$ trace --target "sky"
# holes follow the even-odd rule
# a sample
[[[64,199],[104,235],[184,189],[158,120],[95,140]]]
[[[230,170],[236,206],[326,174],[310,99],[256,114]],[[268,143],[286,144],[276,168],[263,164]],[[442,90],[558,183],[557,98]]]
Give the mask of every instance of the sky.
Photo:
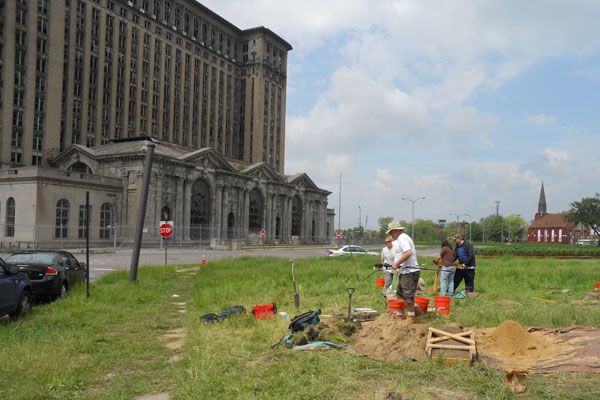
[[[549,213],[568,210],[572,202],[600,191],[600,2],[579,0],[457,0],[449,1],[417,0],[206,0],[201,3],[242,29],[265,25],[292,44],[294,49],[288,55],[285,174],[306,172],[318,187],[331,191],[327,206],[336,210],[335,226],[346,228],[361,225],[374,229],[378,218],[387,216],[411,221],[413,203],[402,198],[414,199],[414,219],[478,220],[496,212],[496,201],[501,215],[519,214],[529,222],[536,212],[542,181],[544,185]]]

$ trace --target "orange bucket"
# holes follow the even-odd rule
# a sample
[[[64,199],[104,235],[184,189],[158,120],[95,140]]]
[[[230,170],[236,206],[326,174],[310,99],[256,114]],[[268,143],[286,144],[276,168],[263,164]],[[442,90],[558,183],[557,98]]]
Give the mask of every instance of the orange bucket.
[[[415,296],[414,300],[415,304],[415,305],[419,307],[423,313],[426,313],[428,308],[429,303],[429,299],[425,297]]]
[[[437,311],[442,315],[449,315],[450,311],[450,307],[451,299],[449,296],[434,296],[434,303],[436,311]]]
[[[390,299],[387,301],[388,307],[388,312],[393,315],[401,315],[402,311],[405,307],[405,303],[403,299]]]
[[[273,318],[276,307],[274,303],[269,303],[271,304],[259,305],[254,305],[253,312],[255,318],[260,319],[269,318]]]
[[[383,278],[376,278],[375,280],[376,288],[384,288],[385,283],[385,279]]]

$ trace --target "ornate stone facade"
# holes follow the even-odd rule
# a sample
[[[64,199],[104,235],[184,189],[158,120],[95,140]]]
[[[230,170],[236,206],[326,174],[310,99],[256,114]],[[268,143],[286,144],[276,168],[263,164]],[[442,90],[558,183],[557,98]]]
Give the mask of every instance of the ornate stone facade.
[[[305,173],[289,176],[280,175],[264,162],[248,165],[227,159],[211,148],[192,151],[172,144],[156,143],[145,220],[145,240],[159,239],[157,228],[161,220],[172,220],[175,227],[175,240],[210,244],[214,246],[225,245],[237,240],[243,243],[258,242],[260,229],[266,232],[265,243],[326,243],[331,235],[333,227],[333,211],[327,209],[327,197],[331,192],[318,188]],[[111,144],[91,149],[80,145],[73,145],[53,160],[54,169],[34,168],[14,169],[13,177],[7,173],[0,178],[0,206],[6,203],[11,194],[8,186],[24,180],[23,171],[28,170],[31,189],[22,193],[23,198],[39,198],[33,208],[40,207],[42,193],[48,198],[44,203],[48,211],[27,222],[37,225],[53,227],[49,229],[28,228],[19,230],[16,240],[29,240],[53,244],[80,241],[77,218],[78,209],[84,202],[84,191],[90,191],[92,200],[92,242],[112,242],[113,235],[117,235],[120,242],[133,238],[144,167],[146,140],[137,140]],[[65,221],[70,221],[66,236],[58,227],[59,203],[63,199],[70,205]],[[100,212],[110,203],[110,230],[106,230],[106,221],[102,224]],[[51,179],[42,171],[55,171]],[[72,191],[62,189],[70,185],[75,187]],[[24,211],[17,206],[17,215]],[[21,199],[16,199],[18,204],[23,204]]]

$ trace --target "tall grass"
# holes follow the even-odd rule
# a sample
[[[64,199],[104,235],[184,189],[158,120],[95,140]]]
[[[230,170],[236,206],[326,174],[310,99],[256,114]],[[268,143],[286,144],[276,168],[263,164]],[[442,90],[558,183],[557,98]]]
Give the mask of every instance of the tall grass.
[[[303,352],[269,347],[286,333],[288,322],[280,318],[260,320],[245,315],[233,317],[217,324],[203,325],[198,316],[236,305],[252,306],[276,301],[280,310],[295,314],[290,264],[288,260],[272,258],[244,258],[211,262],[194,276],[178,277],[173,267],[142,268],[136,284],[129,283],[125,272],[108,275],[92,286],[92,297],[87,300],[82,287],[76,288],[67,299],[35,308],[29,316],[17,322],[0,321],[0,399],[129,399],[144,393],[169,391],[173,399],[381,399],[392,391],[412,399],[508,399],[517,398],[502,385],[503,372],[479,367],[450,367],[429,361],[388,363],[340,352]],[[600,267],[593,261],[544,260],[504,257],[479,259],[476,279],[477,297],[453,302],[450,318],[430,317],[421,319],[432,325],[456,324],[464,326],[492,327],[507,319],[513,319],[525,326],[555,327],[576,324],[600,326],[600,311],[597,301],[585,295],[600,278]],[[322,257],[296,260],[296,275],[302,311],[320,308],[323,314],[346,313],[348,302],[347,287],[354,287],[353,305],[385,310],[381,292],[373,286],[379,272],[366,279],[376,258],[360,257],[335,259]],[[524,399],[573,399],[600,398],[598,374],[532,375]],[[183,326],[188,330],[182,360],[174,364],[167,361],[175,352],[168,349],[160,339],[170,329]],[[172,294],[181,295],[176,301],[187,301],[187,314],[178,314]],[[431,284],[434,272],[423,271],[424,278]]]
[[[267,347],[286,332],[287,321],[235,318],[218,325],[203,326],[194,319],[189,341],[190,353],[184,364],[185,373],[179,376],[176,393],[186,399],[193,399],[198,392],[207,398],[234,399],[314,399],[383,398],[386,391],[396,391],[412,398],[513,398],[502,384],[502,372],[488,369],[443,366],[433,362],[415,363],[408,361],[398,364],[383,363],[339,353],[300,353],[283,349],[271,350]],[[587,304],[583,292],[591,289],[600,269],[593,262],[545,261],[516,258],[483,259],[477,272],[476,286],[481,296],[454,302],[449,320],[439,318],[427,319],[431,325],[442,325],[448,322],[466,326],[488,327],[495,326],[506,319],[512,319],[526,326],[559,326],[577,324],[600,325],[600,309]],[[204,271],[193,287],[193,300],[200,314],[239,304],[249,305],[276,302],[280,309],[293,313],[293,295],[290,266],[286,260],[249,258],[217,264]],[[351,258],[297,260],[297,279],[300,289],[302,310],[321,308],[325,314],[346,312],[347,300],[346,287],[354,287],[353,305],[385,310],[380,291],[374,288],[374,276],[362,281],[371,271],[372,260],[360,257],[354,260],[360,279],[358,283]],[[530,379],[530,388],[526,398],[594,398],[589,393],[600,394],[594,374],[579,374],[575,379],[580,390],[561,390],[559,377],[535,376]],[[435,272],[423,271],[423,276],[431,283]],[[557,289],[570,288],[567,294],[547,294]]]
[[[92,286],[90,299],[86,298],[83,285],[74,288],[66,299],[33,308],[30,315],[16,322],[3,321],[0,325],[0,374],[2,382],[0,386],[0,399],[50,399],[131,398],[136,394],[149,392],[155,388],[169,386],[172,378],[169,366],[164,362],[171,354],[160,342],[156,333],[182,324],[181,317],[173,314],[173,306],[168,299],[169,293],[174,293],[179,285],[173,273],[173,268],[145,268],[140,271],[139,281],[134,284],[128,282],[126,272],[119,272],[108,275]]]

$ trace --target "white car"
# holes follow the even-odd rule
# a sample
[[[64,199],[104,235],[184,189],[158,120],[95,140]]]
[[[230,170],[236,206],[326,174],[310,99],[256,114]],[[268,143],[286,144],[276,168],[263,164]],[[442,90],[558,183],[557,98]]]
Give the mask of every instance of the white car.
[[[345,255],[364,255],[379,256],[380,253],[370,251],[362,247],[354,245],[346,245],[336,250],[327,250],[327,256],[333,257]]]

